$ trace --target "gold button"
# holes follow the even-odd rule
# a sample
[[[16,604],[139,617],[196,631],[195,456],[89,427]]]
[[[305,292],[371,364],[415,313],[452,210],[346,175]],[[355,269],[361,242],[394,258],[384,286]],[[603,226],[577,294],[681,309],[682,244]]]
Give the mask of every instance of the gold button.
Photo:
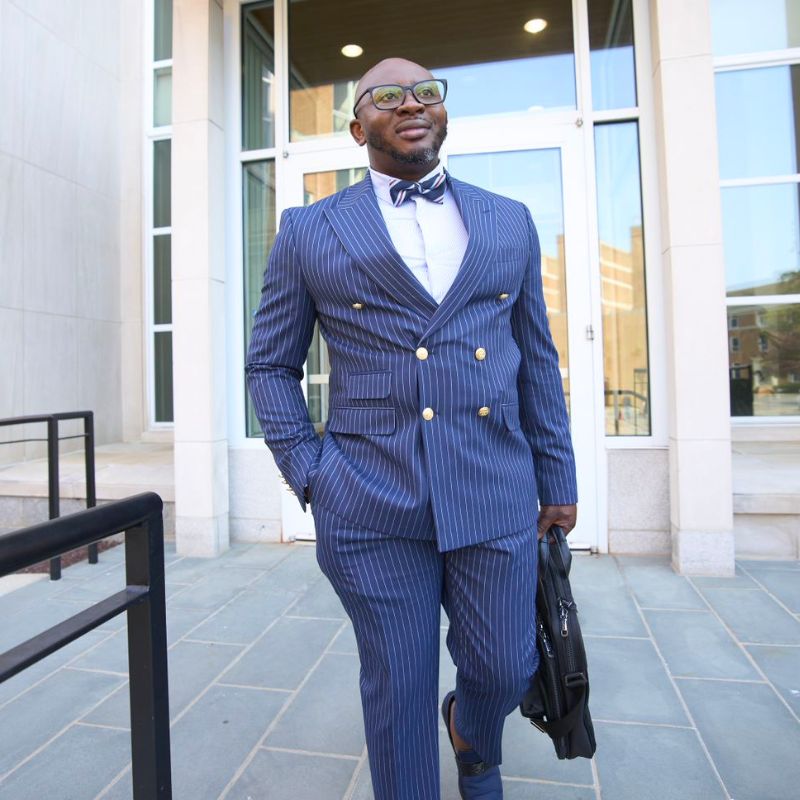
[[[361,310],[363,308],[363,304],[359,302],[356,302],[352,304],[352,308],[353,308],[357,310]]]
[[[486,406],[482,406],[478,411],[478,415],[482,417],[488,416],[490,412],[490,408]]]
[[[418,359],[423,360],[427,359],[429,354],[427,349],[424,347],[419,347],[416,351],[416,355]]]
[[[504,300],[508,299],[509,295],[508,293],[501,293],[498,295],[498,299],[500,300]]]
[[[480,360],[484,360],[486,356],[486,351],[484,348],[480,347],[476,349],[475,354],[475,358],[480,361]]]
[[[434,413],[433,408],[427,407],[422,410],[422,417],[426,420],[430,420],[434,418]]]

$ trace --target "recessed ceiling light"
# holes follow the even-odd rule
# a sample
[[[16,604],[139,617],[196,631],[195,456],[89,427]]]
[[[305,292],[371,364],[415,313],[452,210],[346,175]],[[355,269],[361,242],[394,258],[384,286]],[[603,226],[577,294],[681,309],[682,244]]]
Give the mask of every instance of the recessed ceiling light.
[[[527,21],[523,26],[525,31],[532,34],[536,34],[542,32],[546,28],[548,24],[546,20],[541,18],[536,18]]]
[[[355,58],[361,56],[363,53],[363,48],[356,44],[347,44],[341,48],[341,53],[345,56],[351,58]]]

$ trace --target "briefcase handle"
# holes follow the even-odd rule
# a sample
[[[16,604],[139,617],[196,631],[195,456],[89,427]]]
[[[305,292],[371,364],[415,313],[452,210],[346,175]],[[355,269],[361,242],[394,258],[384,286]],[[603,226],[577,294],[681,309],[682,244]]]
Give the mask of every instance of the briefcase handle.
[[[571,569],[572,555],[564,533],[561,527],[553,525],[539,542],[539,571],[544,574],[551,559],[555,567],[561,572],[563,577],[567,578]]]

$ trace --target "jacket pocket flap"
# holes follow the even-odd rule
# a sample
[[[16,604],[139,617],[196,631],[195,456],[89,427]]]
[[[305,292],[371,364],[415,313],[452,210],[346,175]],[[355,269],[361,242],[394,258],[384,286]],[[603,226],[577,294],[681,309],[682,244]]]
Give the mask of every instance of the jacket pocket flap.
[[[372,371],[349,374],[347,378],[347,396],[352,399],[379,399],[387,397],[390,393],[391,371]]]
[[[509,430],[516,430],[520,428],[519,409],[519,403],[507,403],[502,405],[502,411],[504,420],[506,425]]]
[[[326,429],[335,433],[372,434],[388,434],[394,432],[396,425],[395,408],[337,407],[331,409]]]

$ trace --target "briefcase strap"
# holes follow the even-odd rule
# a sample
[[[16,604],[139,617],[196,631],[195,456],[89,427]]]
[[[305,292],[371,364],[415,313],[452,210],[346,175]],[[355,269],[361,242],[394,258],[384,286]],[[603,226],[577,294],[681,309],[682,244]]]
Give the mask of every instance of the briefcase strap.
[[[548,721],[537,718],[530,718],[531,723],[540,730],[552,738],[556,738],[568,735],[571,730],[575,727],[583,710],[586,691],[584,687],[580,697],[571,710],[564,716],[556,720]]]

